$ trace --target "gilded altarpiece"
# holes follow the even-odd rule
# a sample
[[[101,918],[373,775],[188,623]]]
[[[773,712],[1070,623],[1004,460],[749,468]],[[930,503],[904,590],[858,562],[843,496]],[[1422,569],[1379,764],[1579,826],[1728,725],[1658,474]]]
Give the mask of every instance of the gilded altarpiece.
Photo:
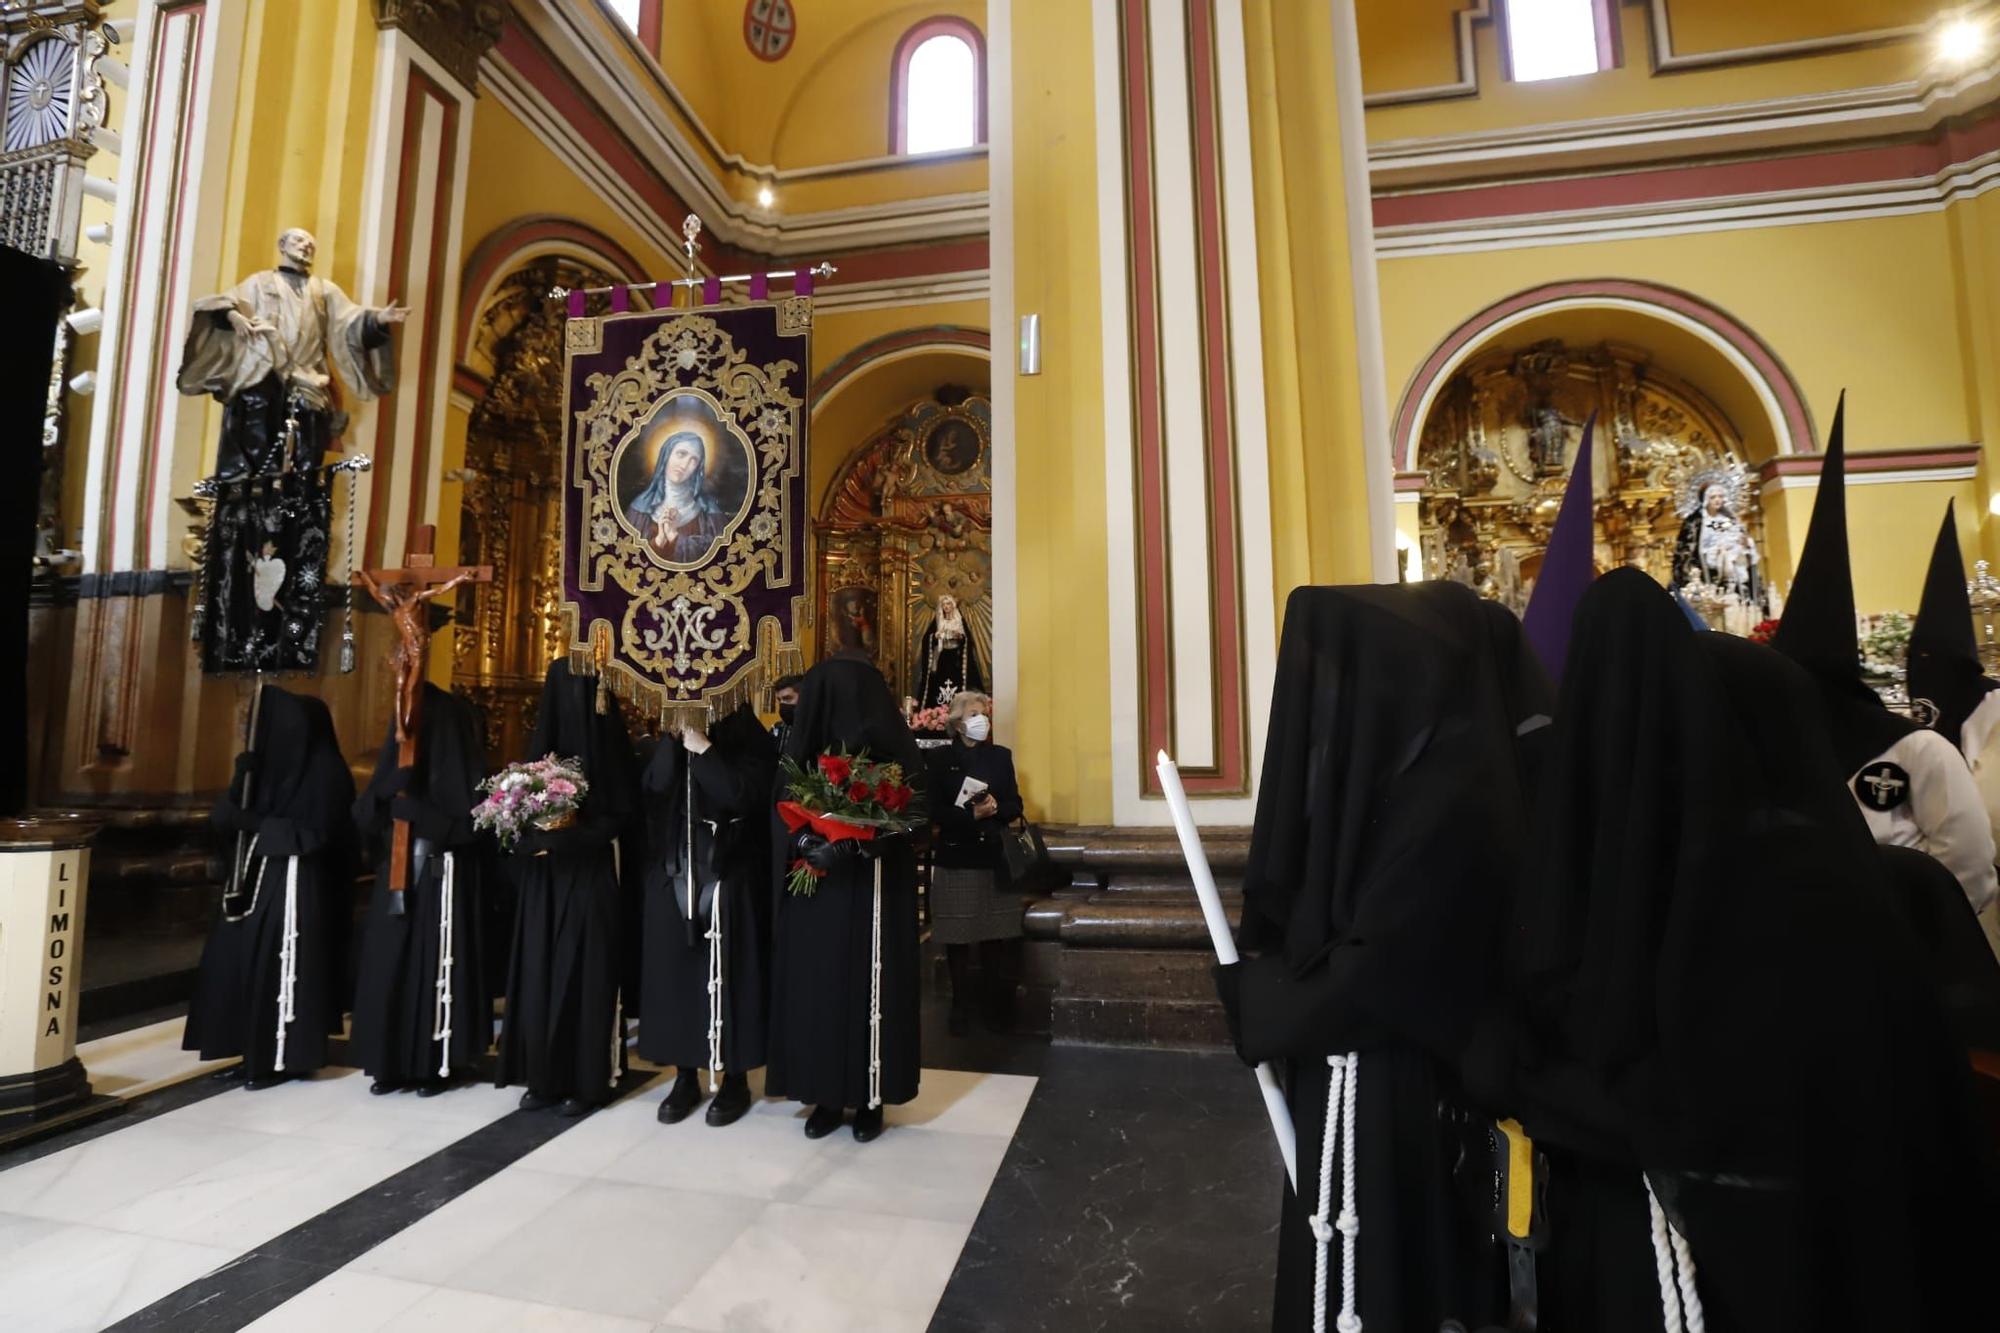
[[[831,484],[816,525],[819,558],[820,656],[858,648],[874,659],[899,699],[912,695],[920,671],[924,640],[944,596],[956,598],[978,660],[989,672],[992,659],[991,401],[983,395],[950,388],[905,408],[883,431],[850,454]]]
[[[1600,570],[1632,564],[1671,587],[1676,583],[1676,548],[1689,513],[1707,491],[1719,485],[1756,549],[1763,549],[1762,517],[1738,433],[1721,410],[1696,386],[1652,364],[1645,350],[1611,343],[1576,349],[1551,340],[1521,349],[1494,349],[1470,360],[1450,378],[1431,408],[1420,441],[1420,552],[1425,577],[1458,580],[1518,611],[1523,609],[1538,572],[1586,420],[1598,414],[1594,448],[1595,554]]]
[[[470,342],[473,360],[492,369],[491,384],[472,409],[464,469],[455,475],[464,487],[458,563],[494,567],[491,587],[461,590],[453,636],[455,688],[479,705],[486,719],[488,745],[495,756],[516,757],[528,740],[546,666],[561,651],[560,498],[565,311],[548,297],[552,288],[580,289],[607,286],[611,276],[566,258],[550,257],[532,262],[503,280],[481,315]],[[596,296],[591,312],[608,311],[608,297]]]

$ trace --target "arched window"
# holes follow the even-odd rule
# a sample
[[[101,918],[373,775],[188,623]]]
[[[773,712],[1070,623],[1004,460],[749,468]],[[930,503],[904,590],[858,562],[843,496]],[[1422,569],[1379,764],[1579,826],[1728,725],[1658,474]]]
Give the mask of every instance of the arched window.
[[[1519,83],[1594,74],[1616,65],[1615,16],[1608,0],[1506,0],[1504,12],[1508,77]]]
[[[626,28],[635,34],[649,51],[657,52],[660,33],[661,9],[662,0],[604,0],[610,9]]]
[[[986,141],[986,106],[983,40],[977,27],[961,19],[940,16],[920,24],[908,31],[897,46],[892,67],[891,153],[920,154],[970,148]]]

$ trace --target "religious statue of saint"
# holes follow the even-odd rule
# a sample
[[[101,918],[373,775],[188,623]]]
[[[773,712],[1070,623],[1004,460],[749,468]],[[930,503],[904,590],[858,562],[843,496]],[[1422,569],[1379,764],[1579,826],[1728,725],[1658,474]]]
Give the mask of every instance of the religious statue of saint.
[[[1701,583],[1734,595],[1745,604],[1757,601],[1762,591],[1758,552],[1750,535],[1729,504],[1729,489],[1722,481],[1710,481],[1701,487],[1699,502],[1686,513],[1676,545],[1673,574],[1676,588]]]
[[[176,385],[182,394],[209,394],[225,404],[216,476],[227,478],[317,467],[347,422],[338,409],[333,371],[354,398],[365,401],[393,390],[395,369],[389,329],[408,318],[404,307],[369,308],[355,304],[336,285],[311,273],[317,243],[308,232],[294,227],[278,238],[279,266],[250,276],[229,292],[197,299]],[[285,449],[288,423],[293,433],[291,450]]]
[[[986,692],[987,686],[972,638],[955,596],[946,594],[939,597],[935,616],[922,638],[916,697],[921,708],[949,705],[956,694],[964,690]]]
[[[1531,455],[1537,469],[1544,472],[1557,472],[1563,469],[1569,428],[1578,424],[1564,416],[1551,399],[1545,398],[1529,412],[1528,431]]]
[[[699,435],[684,430],[671,436],[659,453],[650,483],[627,506],[626,517],[661,558],[676,563],[697,563],[705,557],[726,526],[726,517],[706,486],[706,450]]]

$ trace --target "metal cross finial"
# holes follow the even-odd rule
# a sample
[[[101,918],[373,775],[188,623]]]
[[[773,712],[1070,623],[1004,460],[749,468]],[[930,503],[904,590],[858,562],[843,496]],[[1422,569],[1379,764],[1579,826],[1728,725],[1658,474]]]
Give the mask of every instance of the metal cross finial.
[[[681,226],[687,265],[690,276],[695,272],[695,256],[699,246],[698,238],[702,230],[702,224],[697,215],[690,213],[684,219]]]

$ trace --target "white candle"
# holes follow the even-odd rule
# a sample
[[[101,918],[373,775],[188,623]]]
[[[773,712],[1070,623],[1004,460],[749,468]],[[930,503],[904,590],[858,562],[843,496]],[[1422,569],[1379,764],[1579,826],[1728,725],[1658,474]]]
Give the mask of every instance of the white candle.
[[[1216,955],[1223,966],[1237,963],[1239,955],[1175,762],[1162,750],[1158,755],[1157,770]],[[1273,1068],[1267,1061],[1257,1064],[1255,1074],[1288,1177],[1296,1193],[1296,1132]]]

